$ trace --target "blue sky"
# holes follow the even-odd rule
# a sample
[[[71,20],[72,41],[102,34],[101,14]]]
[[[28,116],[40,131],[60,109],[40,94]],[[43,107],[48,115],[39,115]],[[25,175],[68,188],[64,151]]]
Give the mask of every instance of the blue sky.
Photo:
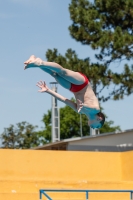
[[[1,95],[0,102],[0,134],[11,124],[14,125],[19,122],[26,121],[34,125],[38,125],[40,130],[44,126],[41,121],[44,113],[47,113],[47,109],[51,109],[51,97],[47,94],[41,94],[37,92],[36,82],[40,80],[45,80],[49,87],[49,82],[54,81],[54,79],[47,74],[38,69],[31,69],[23,70],[23,62],[29,58],[29,56],[33,54],[45,60],[45,54],[48,48],[49,49],[57,48],[60,53],[64,54],[69,47],[76,51],[80,58],[85,58],[90,56],[91,60],[94,60],[94,53],[88,46],[84,46],[72,39],[67,28],[71,23],[68,7],[70,0],[57,0],[59,1],[51,0],[5,0],[0,2],[0,63],[1,63],[0,67],[1,71],[0,76],[0,91]],[[119,101],[113,101],[111,100],[101,104],[109,120],[113,120],[115,125],[120,125],[122,130],[131,129],[133,128],[133,94],[131,96]],[[58,92],[68,98],[73,97],[72,93],[68,91],[60,86],[58,86]],[[59,102],[59,106],[63,108],[64,104]]]

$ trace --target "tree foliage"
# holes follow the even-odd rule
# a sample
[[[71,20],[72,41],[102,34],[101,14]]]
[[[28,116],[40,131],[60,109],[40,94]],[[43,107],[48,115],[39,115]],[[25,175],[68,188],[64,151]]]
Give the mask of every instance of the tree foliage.
[[[95,55],[98,60],[103,63],[107,73],[101,75],[106,75],[111,78],[110,84],[112,89],[109,93],[107,97],[103,98],[102,96],[101,100],[105,101],[111,98],[115,100],[122,99],[125,95],[129,95],[133,93],[133,65],[129,67],[127,63],[123,68],[123,72],[119,73],[114,72],[110,69],[109,71],[109,64],[114,61],[121,61],[124,59],[129,60],[133,58],[133,0],[107,0],[109,1],[103,0],[96,0],[92,1],[84,0],[72,0],[69,6],[70,17],[73,21],[71,26],[69,26],[69,30],[71,35],[75,40],[80,42],[84,45],[89,45],[94,50],[99,50],[100,53]],[[102,65],[96,64],[97,68],[100,69]],[[100,73],[99,69],[97,73]]]
[[[38,126],[34,126],[24,121],[25,122],[17,123],[16,126],[12,125],[11,125],[7,128],[5,128],[4,132],[3,132],[1,137],[2,139],[2,148],[17,149],[28,149],[32,147],[38,146],[40,143],[39,139],[35,131],[35,130],[37,127]]]
[[[73,22],[71,26],[69,26],[70,33],[72,37],[83,44],[92,45],[90,46],[94,49],[100,48],[101,53],[99,55],[99,59],[103,59],[103,57],[108,57],[112,60],[121,59],[125,57],[127,59],[131,59],[133,56],[133,0],[107,0],[109,1],[103,0],[94,0],[94,2],[86,0],[72,0],[69,6],[70,16]]]

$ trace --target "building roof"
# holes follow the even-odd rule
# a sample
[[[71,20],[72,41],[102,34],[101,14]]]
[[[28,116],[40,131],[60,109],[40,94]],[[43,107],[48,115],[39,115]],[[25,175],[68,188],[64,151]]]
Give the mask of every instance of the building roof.
[[[115,135],[119,135],[118,136],[122,134],[131,133],[129,132],[133,133],[133,129],[129,129],[124,131],[118,132],[114,132],[106,133],[95,135],[80,137],[71,138],[58,141],[53,143],[49,143],[44,145],[33,148],[35,150],[67,150],[66,148],[69,143],[74,143],[80,141],[78,142],[82,141],[83,143],[84,139],[86,142],[86,140],[95,139],[93,140],[100,138],[102,138],[103,136],[103,138]]]

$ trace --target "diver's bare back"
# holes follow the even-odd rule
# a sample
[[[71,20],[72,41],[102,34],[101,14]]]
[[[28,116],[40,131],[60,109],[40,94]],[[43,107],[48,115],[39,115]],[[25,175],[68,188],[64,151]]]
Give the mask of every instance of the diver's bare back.
[[[87,85],[81,90],[77,92],[73,92],[76,99],[76,100],[78,99],[82,101],[83,102],[84,108],[85,108],[89,111],[91,112],[89,113],[94,112],[98,113],[100,109],[97,97],[95,95],[92,89],[90,82],[89,81],[88,85]],[[80,106],[79,105],[78,100],[77,102],[77,110],[78,110]],[[82,109],[82,113],[84,113],[84,111],[86,110]]]

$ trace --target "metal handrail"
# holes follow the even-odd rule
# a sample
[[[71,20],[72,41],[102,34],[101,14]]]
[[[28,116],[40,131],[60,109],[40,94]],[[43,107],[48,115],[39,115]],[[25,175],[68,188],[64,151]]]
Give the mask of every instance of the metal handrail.
[[[86,200],[89,200],[89,193],[93,193],[97,192],[95,193],[106,192],[104,193],[108,192],[107,193],[111,192],[115,193],[116,192],[121,193],[119,192],[124,193],[122,192],[126,193],[130,193],[130,200],[133,200],[133,190],[76,190],[60,189],[41,189],[40,188],[39,193],[40,200],[42,200],[42,195],[45,195],[45,198],[46,196],[48,200],[52,200],[52,198],[47,194],[45,193],[48,192],[75,192],[79,193],[77,192],[85,193],[86,195]]]

